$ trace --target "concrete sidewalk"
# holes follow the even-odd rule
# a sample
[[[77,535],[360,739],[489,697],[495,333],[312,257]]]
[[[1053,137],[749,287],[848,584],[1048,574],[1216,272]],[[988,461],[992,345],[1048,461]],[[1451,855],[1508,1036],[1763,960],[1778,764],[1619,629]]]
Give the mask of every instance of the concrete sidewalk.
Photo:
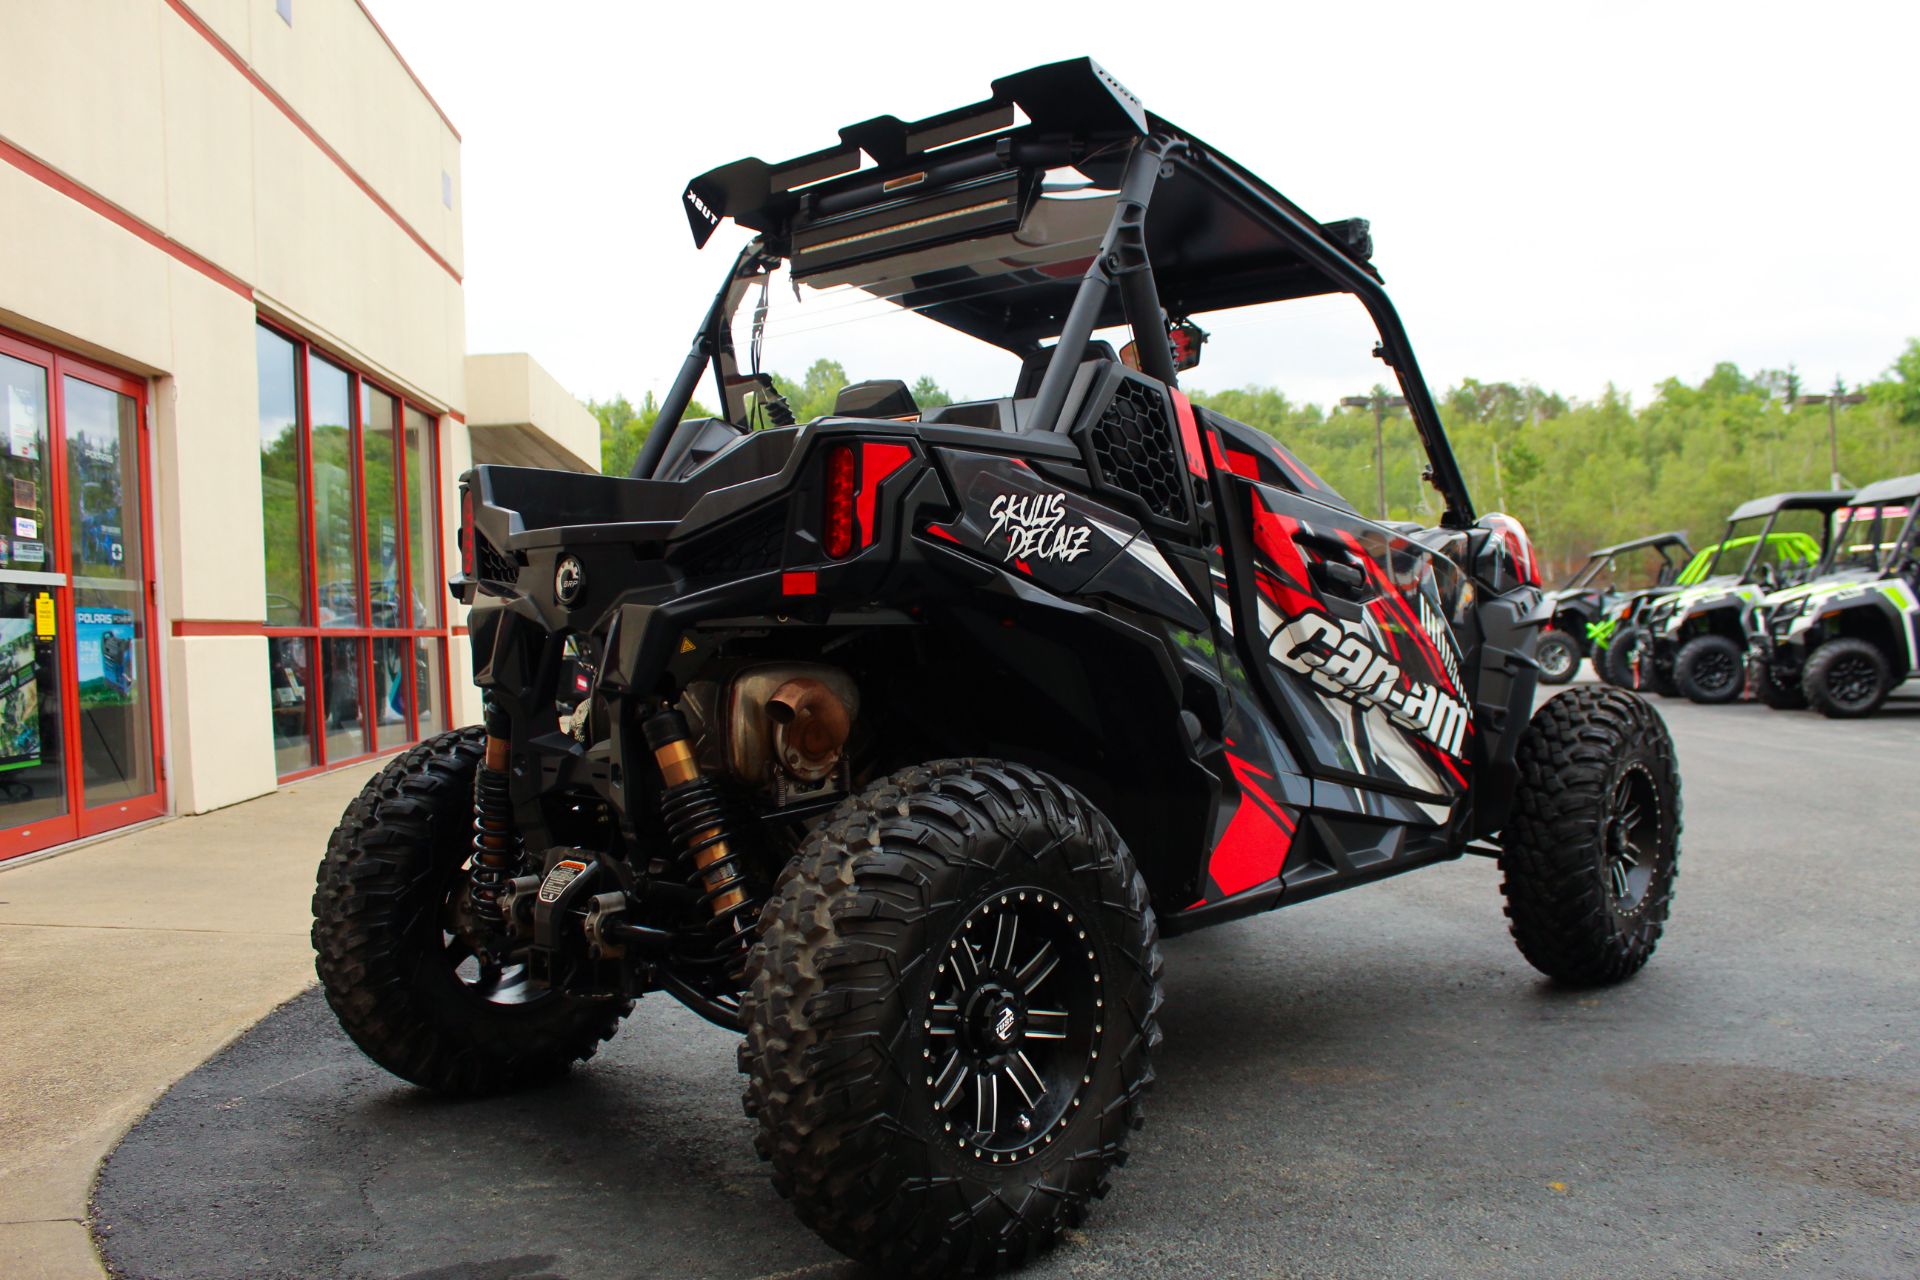
[[[254,1022],[315,981],[308,932],[314,875],[326,838],[345,806],[381,761],[297,783],[265,797],[210,814],[165,822],[41,861],[0,869],[0,1203],[0,1275],[12,1280],[96,1278],[104,1276],[87,1225],[89,1193],[97,1165],[129,1127],[169,1086]]]

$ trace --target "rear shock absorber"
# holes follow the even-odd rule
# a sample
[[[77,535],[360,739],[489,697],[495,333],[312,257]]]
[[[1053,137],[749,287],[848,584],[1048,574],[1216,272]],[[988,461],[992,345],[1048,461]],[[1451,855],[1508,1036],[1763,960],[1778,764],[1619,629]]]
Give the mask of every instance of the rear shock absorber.
[[[671,842],[692,865],[697,887],[723,936],[722,949],[737,970],[751,941],[754,908],[728,826],[728,809],[714,780],[702,774],[693,753],[687,721],[679,711],[669,709],[649,717],[642,726],[649,746],[653,749],[664,787],[660,808]]]
[[[484,926],[498,929],[503,922],[500,900],[507,882],[519,871],[522,848],[521,838],[513,821],[508,776],[510,743],[503,724],[496,724],[496,715],[489,710],[485,755],[475,776],[473,833],[469,899],[474,917]]]

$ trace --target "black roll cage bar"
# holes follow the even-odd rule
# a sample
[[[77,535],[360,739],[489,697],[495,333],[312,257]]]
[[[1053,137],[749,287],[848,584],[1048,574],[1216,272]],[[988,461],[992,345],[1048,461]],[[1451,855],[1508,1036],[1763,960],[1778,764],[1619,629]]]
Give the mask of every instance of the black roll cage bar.
[[[1439,416],[1397,312],[1374,275],[1329,239],[1319,226],[1275,198],[1245,172],[1186,139],[1159,132],[1136,140],[1125,160],[1114,209],[1099,250],[1083,276],[1039,388],[1032,422],[1055,424],[1110,290],[1116,288],[1145,373],[1174,388],[1177,377],[1146,244],[1145,222],[1155,183],[1182,168],[1281,238],[1306,261],[1363,303],[1381,338],[1375,353],[1394,370],[1428,458],[1427,477],[1446,502],[1441,524],[1454,528],[1470,528],[1476,514]],[[741,251],[710,306],[630,474],[652,479],[709,364],[713,368],[723,405],[730,405],[730,387],[737,375],[729,323],[751,284],[783,259],[758,236]]]

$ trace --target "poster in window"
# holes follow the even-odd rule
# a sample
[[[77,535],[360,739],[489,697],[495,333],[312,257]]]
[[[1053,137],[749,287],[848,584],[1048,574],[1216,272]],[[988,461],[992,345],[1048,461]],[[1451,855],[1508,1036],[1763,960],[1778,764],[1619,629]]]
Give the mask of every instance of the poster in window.
[[[17,388],[8,386],[8,431],[10,452],[14,457],[25,460],[37,460],[40,425],[36,404]]]
[[[37,670],[37,644],[32,616],[0,617],[0,772],[39,764],[42,751]]]
[[[84,707],[133,704],[137,699],[137,679],[135,624],[133,614],[126,609],[99,607],[75,609],[76,672],[78,676],[80,705]]]

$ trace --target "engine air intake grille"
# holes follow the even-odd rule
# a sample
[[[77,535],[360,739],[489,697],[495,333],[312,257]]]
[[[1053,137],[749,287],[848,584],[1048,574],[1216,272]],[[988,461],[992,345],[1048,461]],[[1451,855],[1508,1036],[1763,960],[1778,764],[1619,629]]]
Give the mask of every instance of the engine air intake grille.
[[[509,584],[516,583],[524,560],[519,554],[502,552],[493,545],[490,540],[476,529],[472,534],[475,540],[475,564],[477,576],[480,580]]]
[[[1155,386],[1121,376],[1106,407],[1088,431],[1087,443],[1100,479],[1107,486],[1136,496],[1153,516],[1183,524],[1189,519],[1189,502],[1164,393]]]

